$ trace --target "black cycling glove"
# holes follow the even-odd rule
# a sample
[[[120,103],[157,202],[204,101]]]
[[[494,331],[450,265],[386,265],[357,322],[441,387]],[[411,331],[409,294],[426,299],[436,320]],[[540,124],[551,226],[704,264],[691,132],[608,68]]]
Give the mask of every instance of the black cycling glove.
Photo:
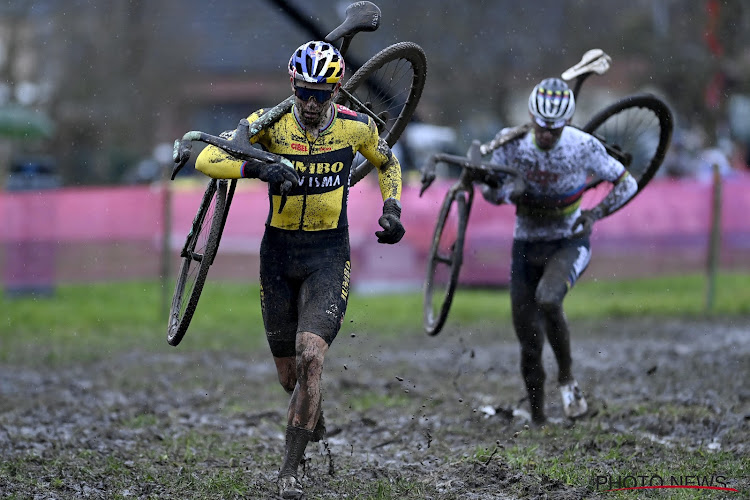
[[[375,234],[378,238],[378,243],[394,244],[399,242],[405,234],[405,230],[400,220],[401,210],[401,205],[399,201],[393,198],[388,198],[383,205],[383,213],[378,222],[383,229],[382,231],[376,231]]]
[[[596,222],[597,218],[591,210],[582,210],[580,215],[574,223],[572,227],[573,233],[573,237],[578,237],[589,236],[592,231],[594,222]],[[580,226],[581,229],[577,231],[575,230]]]
[[[274,184],[280,184],[286,181],[292,184],[299,184],[299,177],[297,172],[290,166],[279,163],[266,163],[262,161],[256,161],[248,160],[242,171],[242,176],[246,178],[257,178],[263,181]]]

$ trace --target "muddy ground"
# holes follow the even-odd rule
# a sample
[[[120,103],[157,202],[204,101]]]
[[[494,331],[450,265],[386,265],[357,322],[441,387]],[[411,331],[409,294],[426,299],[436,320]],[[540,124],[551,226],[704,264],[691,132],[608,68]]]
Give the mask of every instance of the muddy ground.
[[[341,334],[330,351],[325,371],[324,406],[330,434],[325,443],[308,446],[303,478],[308,498],[549,499],[607,498],[594,478],[611,472],[697,474],[722,472],[711,456],[740,457],[747,466],[750,448],[750,318],[700,320],[658,320],[578,322],[573,324],[575,371],[591,405],[590,417],[575,423],[563,420],[555,383],[555,363],[548,348],[546,354],[549,425],[545,428],[527,428],[516,340],[507,325],[466,331],[450,323],[437,338],[414,333],[397,340],[381,340],[365,333]],[[176,350],[116,353],[97,361],[76,366],[16,366],[7,363],[0,367],[0,455],[0,492],[3,498],[43,499],[74,498],[275,498],[275,475],[282,459],[285,400],[266,352],[191,352],[189,337]],[[725,481],[741,493],[705,491],[705,498],[750,498],[750,481],[746,467],[744,476],[734,471]],[[572,474],[567,482],[551,476],[543,458],[557,455]],[[698,460],[682,466],[674,461],[701,449]],[[189,471],[192,485],[174,479]],[[651,498],[671,498],[669,492],[652,492]],[[378,490],[365,490],[368,484],[379,484]]]

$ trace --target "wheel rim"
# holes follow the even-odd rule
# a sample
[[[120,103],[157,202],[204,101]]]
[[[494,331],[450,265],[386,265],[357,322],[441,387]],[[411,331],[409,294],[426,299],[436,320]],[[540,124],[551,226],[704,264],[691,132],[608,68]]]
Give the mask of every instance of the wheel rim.
[[[458,193],[442,209],[431,247],[425,284],[424,305],[424,327],[428,334],[435,335],[443,328],[454,294],[463,257],[463,246],[465,231],[466,199],[463,193]]]
[[[671,138],[672,126],[672,116],[667,106],[654,96],[641,95],[627,98],[610,106],[595,116],[583,129],[597,137],[608,145],[626,153],[626,167],[631,175],[636,179],[640,192],[655,174],[662,162]],[[602,183],[586,191],[581,208],[590,208],[596,205],[608,192],[611,187],[609,183]]]
[[[370,62],[361,68],[362,73],[357,72],[345,86],[360,102],[367,105],[373,113],[385,119],[385,127],[378,123],[380,135],[392,146],[400,136],[421,95],[425,76],[425,65],[421,49],[414,44],[405,42],[385,49],[372,58]],[[363,112],[355,103],[347,102],[348,106],[357,111]]]
[[[197,228],[189,237],[189,242],[182,256],[183,260],[173,298],[169,321],[167,339],[169,344],[175,346],[180,342],[186,331],[192,318],[210,266],[216,254],[226,212],[227,190],[227,181],[213,181],[218,188],[213,190],[209,187],[203,200],[201,209],[196,217]]]
[[[633,157],[627,167],[629,171],[638,181],[640,186],[651,178],[662,161],[671,136],[671,114],[666,106],[653,96],[636,96],[624,100],[594,118],[584,127],[585,131],[591,133],[608,144],[628,153]]]

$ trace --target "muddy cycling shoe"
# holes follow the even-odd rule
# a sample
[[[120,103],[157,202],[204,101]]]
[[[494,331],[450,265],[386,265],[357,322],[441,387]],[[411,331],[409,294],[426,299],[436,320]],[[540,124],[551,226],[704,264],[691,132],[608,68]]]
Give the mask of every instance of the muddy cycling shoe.
[[[311,437],[310,441],[314,442],[318,442],[326,438],[326,431],[325,422],[322,410],[321,411],[320,416],[314,429]]]
[[[577,382],[575,380],[570,383],[559,386],[562,399],[564,413],[566,417],[574,419],[582,416],[586,414],[588,410],[587,404],[582,392],[578,386]]]
[[[299,482],[295,476],[291,475],[287,475],[279,478],[278,484],[279,486],[279,494],[282,499],[301,499],[303,496],[303,491]]]

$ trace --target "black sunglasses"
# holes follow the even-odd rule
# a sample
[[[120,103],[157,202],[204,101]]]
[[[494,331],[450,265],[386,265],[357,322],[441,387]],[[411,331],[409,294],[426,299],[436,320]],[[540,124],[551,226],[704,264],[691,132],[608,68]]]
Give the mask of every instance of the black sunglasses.
[[[311,97],[315,98],[317,102],[322,103],[327,102],[333,96],[334,90],[324,89],[314,89],[303,87],[299,87],[295,86],[295,96],[304,101],[308,101]]]

